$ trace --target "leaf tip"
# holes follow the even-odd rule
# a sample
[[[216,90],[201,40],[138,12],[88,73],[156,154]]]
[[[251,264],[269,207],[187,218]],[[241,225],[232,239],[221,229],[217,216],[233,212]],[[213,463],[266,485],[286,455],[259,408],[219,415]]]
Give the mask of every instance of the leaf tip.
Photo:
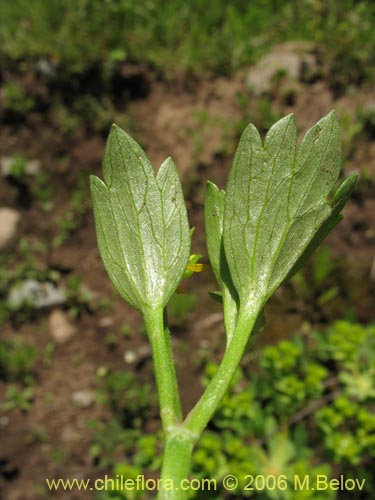
[[[206,184],[206,187],[207,191],[212,191],[210,190],[216,191],[220,190],[219,189],[214,182],[213,182],[209,180],[208,180]]]
[[[111,125],[108,137],[108,145],[112,138],[113,139],[118,136],[124,134],[124,132],[117,124],[113,123]]]
[[[96,196],[100,196],[104,194],[108,188],[108,187],[103,180],[94,175],[90,175],[90,187],[91,197],[93,198]]]
[[[285,133],[286,130],[291,127],[290,132],[296,136],[297,132],[297,126],[295,117],[294,113],[290,113],[273,124],[266,134],[265,143],[265,147],[266,149],[270,141],[276,136],[280,133]]]
[[[95,175],[91,175],[89,176],[90,184],[90,188],[97,187],[101,184],[99,183],[103,183],[103,181]]]
[[[333,108],[326,116],[327,118],[336,119],[337,117],[336,111]]]
[[[339,126],[336,111],[333,109],[319,120],[316,125],[320,124],[324,124],[325,123],[334,125],[337,128],[339,128]]]
[[[288,121],[292,121],[296,122],[295,114],[293,113],[289,113],[289,114],[285,116],[285,117],[280,120],[281,122],[281,120]]]
[[[108,139],[109,140],[114,137],[120,137],[127,140],[127,142],[135,142],[133,138],[119,126],[115,123],[112,123],[109,134]],[[139,145],[136,142],[137,146]]]
[[[354,189],[360,175],[355,173],[346,178],[337,190],[334,195],[332,208],[333,208],[334,213],[339,213],[344,207],[346,203],[349,199]]]
[[[167,171],[171,169],[172,169],[176,170],[176,166],[172,158],[173,157],[168,156],[161,164],[159,168],[157,173],[157,177],[160,175],[162,175],[163,171]]]
[[[122,130],[116,123],[112,123],[110,130],[110,134],[112,132],[122,131]]]

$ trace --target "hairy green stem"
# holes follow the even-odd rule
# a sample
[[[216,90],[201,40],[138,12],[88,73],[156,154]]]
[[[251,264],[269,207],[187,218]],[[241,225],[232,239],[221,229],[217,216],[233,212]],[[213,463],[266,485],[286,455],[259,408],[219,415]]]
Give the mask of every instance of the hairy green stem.
[[[180,423],[182,418],[182,414],[174,363],[170,339],[170,334],[164,322],[163,312],[163,308],[148,309],[144,314],[145,324],[151,344],[157,386],[158,390],[161,416],[164,432],[167,433],[169,428],[174,427]]]
[[[163,313],[162,309],[150,310],[145,317],[146,326],[151,342],[157,383],[160,401],[161,415],[165,437],[165,442],[159,494],[157,500],[187,500],[188,482],[193,448],[229,387],[247,344],[251,332],[256,321],[258,308],[252,313],[240,313],[232,338],[227,348],[217,372],[207,387],[201,398],[182,424],[181,421],[181,407],[179,397],[170,341],[170,334],[163,321]]]
[[[186,500],[188,491],[183,488],[188,486],[186,482],[190,470],[192,451],[196,440],[192,433],[185,430],[181,424],[182,414],[177,382],[170,339],[170,334],[165,324],[165,320],[162,309],[148,310],[145,316],[145,323],[151,344],[160,404],[160,410],[165,440],[160,487],[158,495],[159,500]]]
[[[220,365],[215,375],[211,380],[205,391],[198,402],[188,415],[184,423],[184,427],[195,435],[201,435],[226,392],[238,367],[249,339],[251,333],[257,318],[258,308],[255,313],[239,314],[237,323],[231,340],[227,348]]]
[[[158,500],[186,500],[189,488],[189,484],[188,480],[191,466],[191,461],[193,449],[196,441],[196,436],[187,431],[181,426],[181,427],[170,430],[166,436],[165,441],[164,455],[163,462]]]

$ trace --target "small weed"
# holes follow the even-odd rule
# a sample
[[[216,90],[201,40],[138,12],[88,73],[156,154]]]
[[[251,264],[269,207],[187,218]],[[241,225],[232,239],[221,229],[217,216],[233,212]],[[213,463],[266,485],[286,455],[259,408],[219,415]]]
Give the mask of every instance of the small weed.
[[[33,97],[26,94],[20,85],[20,84],[14,81],[6,82],[3,88],[4,98],[3,103],[4,109],[8,111],[14,112],[18,114],[25,115],[35,107],[35,101]]]
[[[327,247],[323,247],[315,253],[306,269],[302,270],[292,277],[291,282],[298,292],[309,306],[316,305],[320,312],[321,307],[328,303],[337,297],[339,293],[339,288],[335,285],[330,285],[334,281],[333,277],[340,267],[339,262],[331,256],[331,251]]]
[[[73,366],[80,366],[84,360],[85,358],[85,356],[83,352],[79,352],[74,354],[71,359],[71,362]]]
[[[39,202],[42,209],[47,212],[53,208],[51,179],[49,174],[45,172],[38,172],[34,177],[32,184],[32,192],[36,200]]]
[[[344,154],[346,158],[350,158],[353,154],[355,150],[356,144],[356,140],[363,130],[363,126],[360,120],[353,119],[349,114],[342,113],[340,122],[342,127],[343,133],[343,144]]]
[[[62,465],[67,463],[69,459],[70,455],[70,451],[68,449],[60,447],[55,447],[50,453],[50,459],[53,464],[58,465]]]
[[[114,465],[118,462],[124,460],[124,450],[126,454],[134,452],[136,442],[140,436],[140,431],[133,429],[125,430],[122,426],[115,418],[107,422],[96,420],[91,420],[88,424],[89,428],[93,431],[93,439],[89,450],[89,454],[97,465],[102,468],[106,468]]]
[[[26,440],[27,444],[31,445],[41,443],[46,443],[49,441],[49,437],[47,432],[45,428],[43,427],[39,427],[35,426],[37,427],[31,427],[29,430]]]
[[[0,340],[0,378],[6,382],[18,382],[24,384],[29,384],[34,382],[34,371],[37,354],[36,348],[26,343],[21,339],[14,336],[11,340]]]
[[[237,92],[236,96],[236,100],[241,111],[242,115],[241,119],[235,124],[235,129],[237,136],[241,133],[246,125],[252,120],[259,130],[259,131],[263,133],[269,129],[275,121],[277,121],[281,116],[279,112],[275,111],[272,101],[269,97],[261,97],[257,99],[252,108],[250,107],[251,99],[249,94],[244,92]],[[249,112],[251,108],[253,112]]]
[[[134,331],[133,327],[128,323],[123,323],[121,327],[121,333],[125,338],[129,338],[133,337],[135,332]]]
[[[105,338],[105,341],[107,345],[110,349],[116,348],[119,342],[119,337],[115,333],[111,332],[107,334]]]
[[[7,389],[5,397],[5,401],[2,408],[6,411],[10,411],[17,408],[24,412],[28,412],[32,407],[33,400],[34,394],[34,389],[31,387],[21,388],[16,385],[10,385]]]
[[[366,108],[362,109],[358,112],[358,120],[362,125],[362,129],[365,135],[368,140],[375,140],[375,105],[373,104]]]
[[[43,365],[47,368],[51,367],[55,354],[56,350],[56,346],[54,342],[50,341],[52,342],[48,342],[45,348],[43,358]]]
[[[44,396],[44,402],[47,407],[52,409],[55,403],[55,397],[53,393],[51,392],[46,392]]]
[[[57,247],[70,238],[71,235],[83,225],[87,211],[89,207],[89,198],[88,194],[87,177],[83,172],[78,177],[76,186],[71,197],[68,207],[63,214],[58,218],[56,222],[59,232],[53,241],[53,246]]]
[[[151,389],[150,384],[142,384],[135,378],[133,374],[128,372],[115,371],[110,372],[101,379],[101,388],[98,396],[100,401],[107,405],[118,420],[127,428],[140,428],[147,417],[153,410],[152,408],[156,401]]]
[[[81,314],[83,310],[91,311],[97,308],[97,304],[94,300],[94,296],[90,289],[86,287],[81,276],[77,275],[70,275],[67,279],[67,303],[69,307],[69,312],[72,317],[77,317]]]
[[[8,175],[15,179],[19,180],[20,181],[24,181],[25,177],[27,174],[26,165],[27,167],[27,159],[23,156],[18,155],[12,157],[11,162],[8,169],[7,170],[6,175]]]
[[[52,122],[57,128],[61,136],[66,138],[70,137],[80,124],[81,120],[78,114],[72,111],[69,107],[65,106],[62,102],[58,101],[54,102],[50,113]]]
[[[255,122],[260,131],[264,132],[268,130],[272,125],[275,121],[280,120],[281,114],[275,111],[273,107],[272,103],[270,99],[266,97],[262,97],[257,100],[256,118]]]
[[[175,326],[180,325],[184,323],[197,302],[197,295],[193,293],[188,294],[184,293],[174,294],[170,301],[168,305],[168,313],[170,324]]]

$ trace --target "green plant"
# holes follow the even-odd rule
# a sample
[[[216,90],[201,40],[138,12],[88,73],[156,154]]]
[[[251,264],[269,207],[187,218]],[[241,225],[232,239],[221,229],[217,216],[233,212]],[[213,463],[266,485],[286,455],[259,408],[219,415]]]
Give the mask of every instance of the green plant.
[[[4,85],[4,109],[25,115],[35,107],[35,101],[33,97],[27,95],[19,84],[16,82],[11,81]]]
[[[26,343],[19,338],[15,337],[8,340],[0,340],[0,378],[7,382],[14,382],[29,383],[33,381],[33,375],[37,352],[35,347]]]
[[[259,130],[264,131],[268,130],[272,125],[273,123],[281,118],[281,115],[274,110],[272,102],[269,98],[265,97],[260,97],[257,103],[257,119],[256,123]]]
[[[358,115],[357,119],[361,124],[361,129],[365,134],[366,137],[370,140],[372,140],[375,134],[375,107],[372,103],[372,105],[367,106],[367,108],[361,109],[358,111]]]
[[[10,282],[10,274],[7,268],[7,261],[5,255],[0,255],[0,325],[6,321],[8,314],[8,309],[6,299],[7,294]]]
[[[343,114],[341,118],[341,127],[343,131],[343,149],[345,158],[349,158],[354,154],[355,148],[356,140],[361,133],[363,129],[363,125],[360,117],[355,117],[355,119],[348,114]]]
[[[331,112],[309,130],[296,154],[297,131],[293,114],[285,117],[271,127],[263,143],[256,128],[251,123],[242,134],[229,177],[226,191],[221,191],[212,183],[208,182],[205,210],[207,245],[211,265],[221,290],[217,295],[223,303],[226,338],[226,349],[221,363],[197,404],[183,420],[165,309],[183,276],[189,260],[191,235],[181,187],[176,167],[170,158],[164,161],[156,177],[146,154],[131,137],[114,125],[108,139],[103,165],[103,181],[92,175],[91,187],[99,249],[106,269],[115,287],[123,299],[142,313],[152,349],[165,443],[159,499],[184,500],[187,493],[177,486],[189,473],[193,448],[226,393],[242,357],[251,333],[261,329],[265,304],[277,288],[297,271],[341,218],[340,212],[349,197],[357,176],[351,176],[331,195],[341,170],[342,156],[341,138],[335,114]]]
[[[52,189],[50,175],[45,172],[38,172],[33,180],[31,187],[33,194],[36,199],[40,204],[42,209],[47,212],[53,208],[52,193]]]
[[[19,155],[12,157],[11,165],[10,163],[9,168],[9,170],[7,174],[16,179],[20,181],[24,180],[24,178],[27,174],[27,159],[23,156]]]
[[[215,479],[217,487],[215,491],[189,491],[189,498],[222,500],[233,498],[247,498],[251,492],[244,489],[250,475],[268,477],[276,474],[288,485],[286,490],[262,490],[256,492],[256,498],[292,500],[299,499],[335,499],[342,493],[330,489],[317,491],[312,489],[295,490],[295,475],[302,481],[309,474],[312,486],[318,475],[337,477],[341,474],[353,477],[353,469],[360,480],[366,477],[366,491],[370,499],[373,495],[372,461],[375,456],[374,439],[375,420],[374,416],[375,400],[369,390],[359,395],[347,383],[354,367],[361,366],[362,377],[373,379],[375,330],[374,326],[364,326],[339,320],[324,331],[310,331],[266,347],[252,356],[252,363],[243,363],[242,369],[237,371],[229,391],[224,397],[214,415],[208,429],[204,432],[192,457],[192,476],[199,479]],[[133,433],[130,447],[129,436],[123,436],[125,447],[118,438],[124,431],[119,426],[110,439],[112,425],[110,421],[107,426],[101,425],[101,439],[107,443],[116,441],[116,446],[107,446],[107,460],[118,455],[120,461],[113,473],[133,477],[131,471],[137,471],[136,475],[155,471],[160,465],[160,432],[145,435]],[[288,399],[282,407],[284,387],[274,385],[279,378],[303,382],[304,396],[291,405]],[[134,495],[145,497],[142,491],[111,491],[104,498],[130,499]],[[203,385],[207,386],[218,370],[218,365],[209,361],[204,368]],[[222,481],[227,474],[235,475],[239,480],[238,488],[230,493],[223,488]],[[122,458],[119,451],[124,448]]]
[[[193,308],[197,301],[197,296],[194,294],[190,294],[182,293],[180,294],[174,294],[169,302],[168,307],[169,323],[178,326],[185,322],[189,314]]]
[[[99,466],[103,468],[114,465],[123,459],[123,452],[127,454],[134,452],[135,444],[139,438],[140,434],[140,429],[124,429],[121,423],[116,418],[106,422],[98,420],[92,420],[87,423],[93,433],[93,437],[89,451],[91,457]]]
[[[49,438],[48,434],[45,428],[44,427],[34,426],[29,429],[26,441],[27,441],[27,444],[34,445],[32,444],[40,443],[44,443],[48,442]]]
[[[338,261],[331,257],[331,253],[328,247],[322,247],[316,251],[308,266],[301,270],[292,277],[291,282],[298,293],[313,310],[320,308],[334,299],[339,295],[339,287],[336,283],[336,277],[335,272],[337,272],[340,266]]]
[[[97,395],[98,401],[107,406],[114,418],[107,422],[93,420],[88,424],[93,431],[93,437],[90,449],[90,454],[100,467],[114,466],[119,461],[124,459],[124,452],[127,457],[137,451],[139,458],[142,453],[142,434],[145,424],[155,412],[156,399],[153,394],[149,384],[141,384],[131,373],[118,371],[109,372],[105,370],[99,377],[100,383]],[[140,458],[134,462],[142,462]]]
[[[77,0],[73,3],[62,0],[47,2],[43,0],[2,0],[0,4],[0,48],[0,61],[44,61],[52,74],[57,74],[71,84],[87,71],[99,68],[100,79],[108,84],[119,63],[130,61],[143,61],[157,69],[167,76],[183,71],[199,76],[206,73],[228,74],[252,63],[273,44],[286,40],[314,40],[329,63],[329,76],[340,85],[373,77],[374,28],[375,4],[370,0],[343,0],[339,4],[334,0],[275,2],[253,0],[250,5],[245,0],[205,2],[201,0],[176,0],[167,4],[161,0],[151,0],[143,4],[131,1],[106,0],[106,9],[100,0]]]
[[[59,229],[59,234],[53,239],[53,244],[56,248],[66,241],[74,231],[78,230],[83,224],[88,207],[87,196],[87,187],[84,174],[80,173],[78,177],[76,186],[72,194],[68,207],[61,216],[57,219],[56,223]]]
[[[32,405],[34,394],[34,390],[32,387],[20,388],[16,385],[12,385],[8,387],[5,397],[5,401],[2,408],[6,411],[10,411],[17,408],[25,412],[29,411],[32,407]]]
[[[78,317],[82,312],[84,310],[92,311],[98,308],[99,305],[94,293],[84,284],[82,276],[71,274],[73,275],[68,276],[66,281],[67,289],[67,304],[69,308],[69,314],[74,317]]]
[[[101,381],[101,389],[99,394],[101,401],[107,404],[115,416],[124,427],[139,428],[143,420],[147,420],[146,418],[153,406],[154,398],[149,384],[140,384],[131,373],[119,371],[115,371],[107,374]]]
[[[267,476],[272,468],[273,474],[286,477],[287,484],[292,485],[294,476],[305,477],[308,473],[312,479],[318,474],[337,477],[341,474],[353,474],[354,469],[359,478],[371,477],[372,463],[375,453],[373,432],[375,424],[373,386],[375,363],[374,349],[375,327],[340,321],[333,324],[324,332],[310,331],[304,336],[298,335],[263,349],[237,373],[232,389],[223,399],[213,417],[209,430],[204,433],[194,454],[192,469],[195,477],[215,478],[219,487],[223,477],[230,472],[242,480],[249,474]],[[285,491],[258,491],[256,498],[281,498],[285,499],[306,498],[337,498],[334,491],[297,491],[292,488]],[[205,368],[205,385],[210,382],[218,367],[209,362]],[[293,390],[297,381],[303,396],[289,397],[289,389]],[[218,498],[231,498],[225,490],[217,488]],[[246,497],[246,492],[240,483],[236,498]],[[369,495],[373,494],[372,482],[370,478],[367,484]],[[281,379],[287,380],[288,384],[276,384]]]

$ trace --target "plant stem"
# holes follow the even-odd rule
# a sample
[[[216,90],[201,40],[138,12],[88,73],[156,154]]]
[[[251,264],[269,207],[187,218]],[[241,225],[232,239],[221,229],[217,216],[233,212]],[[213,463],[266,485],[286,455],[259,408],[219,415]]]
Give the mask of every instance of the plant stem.
[[[193,447],[196,441],[195,436],[190,432],[185,430],[181,424],[182,414],[170,340],[170,334],[164,322],[163,311],[161,308],[149,311],[144,315],[146,327],[150,340],[152,351],[160,404],[160,410],[165,438],[162,472],[159,492],[158,496],[159,500],[187,500],[187,491],[180,487],[189,475]]]
[[[228,388],[235,372],[239,364],[258,314],[258,307],[253,313],[239,314],[233,337],[228,346],[217,372],[207,387],[201,398],[182,424],[181,409],[171,348],[169,331],[164,325],[162,309],[148,310],[145,316],[146,328],[150,337],[160,402],[161,414],[165,439],[163,462],[158,500],[186,500],[189,485],[187,481],[189,476],[193,448],[202,433]]]
[[[152,352],[160,405],[160,411],[164,432],[168,434],[168,428],[177,426],[182,421],[182,414],[177,382],[170,340],[170,334],[163,320],[163,308],[149,309],[144,313],[145,325],[150,341]]]
[[[194,434],[200,436],[205,428],[226,392],[239,365],[253,328],[258,314],[258,307],[253,314],[239,314],[235,330],[232,339],[229,344],[224,355],[221,363],[215,375],[211,380],[202,396],[185,420],[184,427]]]
[[[194,445],[196,441],[196,436],[185,430],[182,426],[171,431],[166,435],[160,486],[158,500],[186,500],[189,487],[188,479],[191,465],[191,459]]]

